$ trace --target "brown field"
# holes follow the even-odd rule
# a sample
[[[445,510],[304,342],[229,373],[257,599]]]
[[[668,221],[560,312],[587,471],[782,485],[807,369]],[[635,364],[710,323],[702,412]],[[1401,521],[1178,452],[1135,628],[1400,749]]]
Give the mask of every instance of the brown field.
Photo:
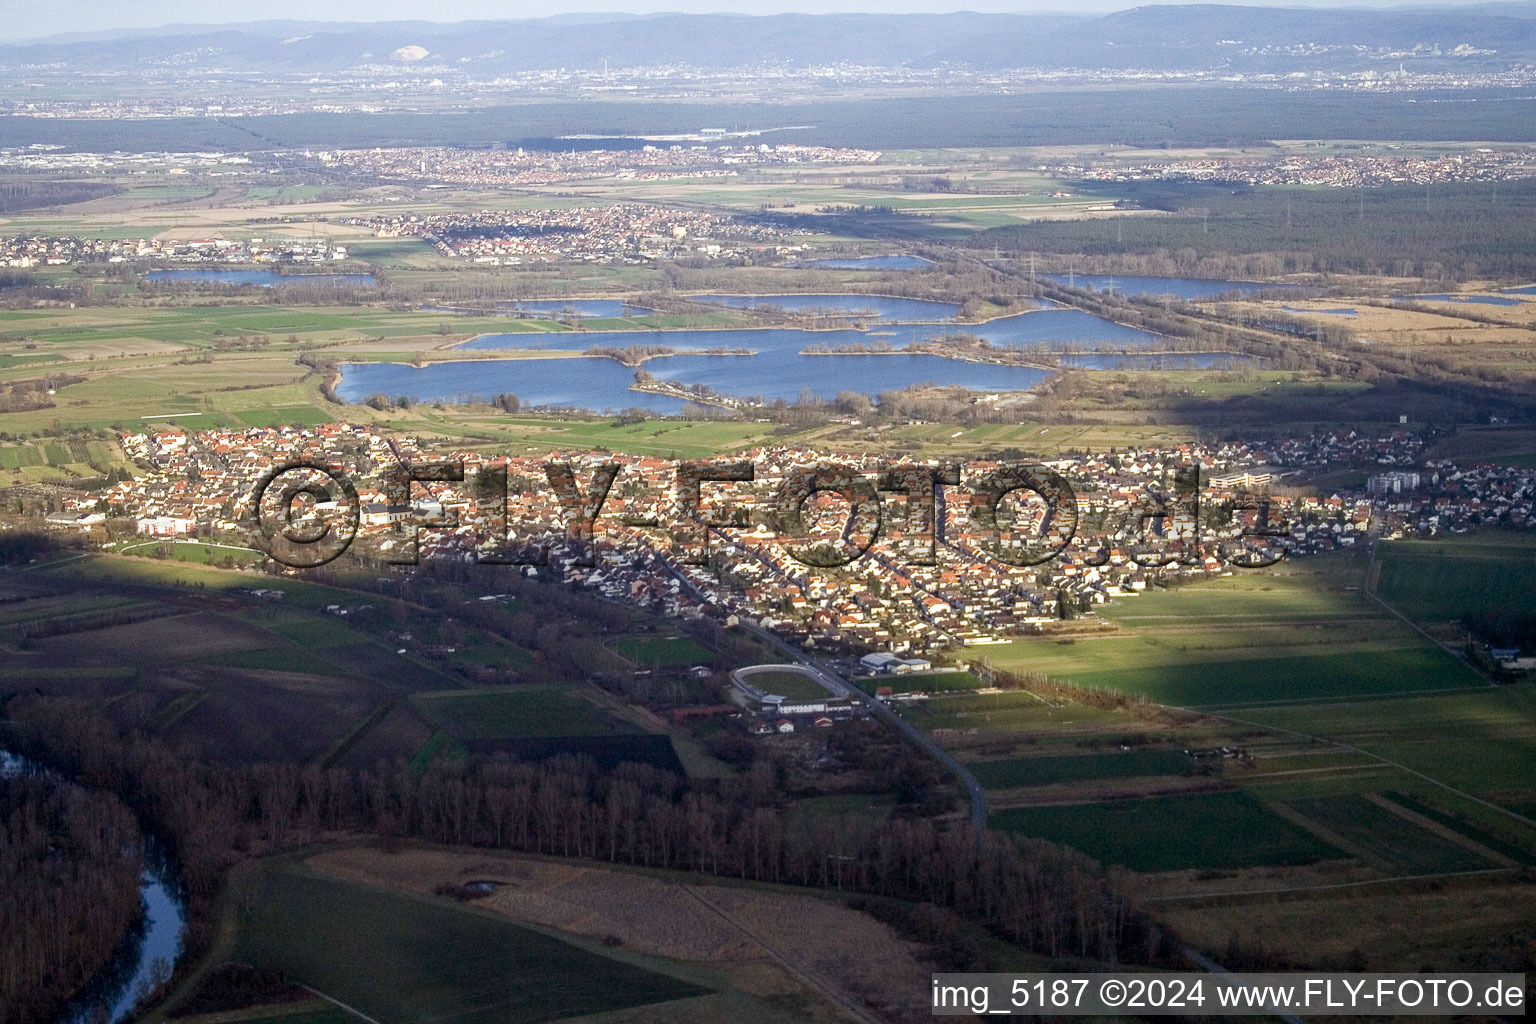
[[[196,612],[53,637],[37,642],[37,655],[44,664],[108,664],[181,662],[272,646],[273,640],[270,634],[227,617],[207,612]]]
[[[1528,343],[1536,339],[1531,330],[1536,324],[1536,302],[1524,302],[1517,306],[1434,304],[1445,312],[1428,313],[1382,305],[1370,305],[1347,298],[1325,298],[1321,299],[1224,303],[1219,306],[1222,310],[1243,314],[1268,313],[1297,316],[1299,311],[1353,308],[1358,312],[1353,318],[1323,313],[1304,318],[1321,326],[1345,327],[1356,333],[1384,342],[1408,342],[1417,340],[1440,343],[1448,334],[1459,343],[1474,341],[1492,343]],[[1457,314],[1462,310],[1499,321],[1508,326],[1494,326],[1463,318]]]
[[[1077,781],[993,791],[988,793],[987,802],[990,811],[1014,807],[1087,803],[1105,800],[1137,798],[1184,793],[1192,793],[1230,789],[1231,785],[1218,777],[1180,776],[1150,776],[1096,780],[1089,782]]]
[[[1536,957],[1536,902],[1530,885],[1499,883],[1442,887],[1439,891],[1397,889],[1354,893],[1348,889],[1320,892],[1307,899],[1258,899],[1218,906],[1163,910],[1159,915],[1195,946],[1221,954],[1235,933],[1246,948],[1261,942],[1264,948],[1312,964],[1329,960],[1341,962],[1359,949],[1369,970],[1438,970],[1474,969],[1482,950],[1503,949],[1530,961]]]
[[[629,872],[510,856],[417,849],[393,855],[362,847],[322,853],[307,862],[319,870],[419,892],[430,892],[442,884],[489,878],[502,883],[498,890],[476,904],[534,924],[595,938],[617,937],[624,947],[645,954],[707,963],[724,971],[734,987],[753,996],[776,999],[805,994],[807,985],[845,1005],[878,1007],[880,1016],[895,1020],[925,1020],[928,968],[887,926],[829,900],[746,887],[681,883]],[[830,1006],[817,1005],[815,1014],[800,1019],[834,1019]]]
[[[321,675],[251,669],[238,669],[188,664],[156,678],[148,688],[165,694],[168,700],[191,688],[206,691],[206,695],[162,734],[173,744],[189,744],[201,748],[211,760],[256,762],[280,760],[308,763],[321,759],[334,743],[359,725],[375,707],[387,701],[390,695],[383,687],[360,680]],[[398,749],[393,756],[408,757],[413,750]]]
[[[335,762],[336,766],[351,769],[373,769],[379,762],[406,758],[420,749],[431,737],[433,729],[416,716],[408,704],[402,702],[390,708],[386,714],[363,732],[342,754]]]

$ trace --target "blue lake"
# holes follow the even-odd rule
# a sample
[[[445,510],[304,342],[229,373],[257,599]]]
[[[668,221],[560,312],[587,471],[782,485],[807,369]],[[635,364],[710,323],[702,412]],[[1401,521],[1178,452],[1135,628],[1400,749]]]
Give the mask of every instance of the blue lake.
[[[1510,295],[1536,295],[1536,284],[1507,289],[1503,289],[1503,294]]]
[[[884,341],[895,347],[960,330],[985,339],[995,345],[1027,347],[1066,343],[1087,347],[1144,345],[1156,340],[1152,333],[1109,321],[1072,308],[1052,308],[1000,318],[980,324],[954,325],[915,323],[883,323],[870,330],[841,329],[824,331],[794,328],[727,328],[700,330],[623,331],[487,334],[460,345],[464,349],[555,350],[582,350],[595,346],[667,346],[678,349],[750,348],[766,355],[793,355],[809,345],[875,344]]]
[[[1174,295],[1187,300],[1207,299],[1234,292],[1247,297],[1262,291],[1309,291],[1305,286],[1229,280],[1077,273],[1073,275],[1059,274],[1041,274],[1041,278],[1063,285],[1073,284],[1077,287],[1099,292],[1111,292],[1125,296],[1146,295],[1155,296]]]
[[[1498,296],[1453,294],[1429,294],[1397,297],[1394,301],[1405,302],[1410,301],[1471,304],[1482,304],[1498,306],[1514,306],[1522,304],[1522,300]]]
[[[932,262],[923,258],[909,255],[897,255],[895,256],[882,256],[814,259],[797,262],[790,265],[797,268],[818,269],[891,270],[918,269],[933,266]]]
[[[714,348],[749,348],[756,356],[706,356],[691,353],[648,360],[643,367],[658,379],[704,385],[730,395],[793,400],[806,388],[827,399],[846,389],[871,394],[931,382],[983,390],[1018,390],[1032,388],[1049,374],[1042,369],[966,362],[932,355],[801,355],[806,346],[887,343],[894,348],[941,335],[947,328],[939,325],[892,323],[870,330],[738,329],[489,334],[465,343],[460,348],[483,350],[582,351],[594,346],[667,346],[681,351]],[[372,363],[344,365],[337,393],[345,400],[360,401],[373,394],[408,395],[420,401],[456,401],[511,391],[527,404],[613,410],[635,407],[670,413],[683,408],[678,399],[628,390],[636,371],[611,360],[562,358],[437,363],[419,369],[403,364]],[[963,327],[995,345],[1025,349],[1068,343],[1085,349],[1141,347],[1157,340],[1152,334],[1071,309],[1048,309]]]
[[[1358,311],[1353,308],[1306,309],[1289,306],[1281,306],[1282,311],[1299,314],[1318,314],[1354,317],[1358,315]]]
[[[958,304],[930,300],[887,296],[807,294],[759,295],[728,295],[708,294],[688,296],[693,300],[724,305],[736,308],[771,307],[794,313],[868,313],[885,320],[938,322],[953,319],[959,309]]]
[[[268,269],[233,270],[225,269],[174,269],[152,271],[142,276],[149,281],[198,281],[229,285],[255,285],[263,287],[309,286],[318,287],[365,286],[373,284],[372,274],[352,274],[310,273],[285,275]]]
[[[402,364],[367,364],[346,366],[337,393],[348,401],[359,401],[374,393],[410,395],[419,401],[460,401],[512,391],[528,406],[569,406],[598,411],[636,407],[663,413],[680,413],[685,403],[667,396],[629,390],[636,371],[611,360],[566,358],[442,363],[418,369]],[[827,399],[842,389],[872,394],[930,381],[982,390],[1024,390],[1039,384],[1049,372],[1026,367],[991,366],[922,355],[851,356],[801,356],[775,361],[773,370],[764,370],[762,357],[711,357],[694,354],[648,360],[643,367],[660,380],[703,385],[731,395],[794,401],[805,388]]]

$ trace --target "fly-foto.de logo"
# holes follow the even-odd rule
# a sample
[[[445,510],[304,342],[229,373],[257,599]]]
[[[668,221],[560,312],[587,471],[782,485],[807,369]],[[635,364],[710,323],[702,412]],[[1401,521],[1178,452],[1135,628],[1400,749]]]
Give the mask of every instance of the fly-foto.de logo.
[[[762,476],[753,460],[694,460],[673,462],[666,486],[626,479],[626,462],[546,461],[535,478],[511,479],[507,466],[484,462],[467,470],[463,458],[401,464],[381,470],[378,486],[383,498],[365,520],[359,489],[341,467],[308,460],[286,462],[263,474],[246,501],[246,520],[258,545],[276,561],[294,568],[315,568],[339,557],[373,526],[385,562],[416,565],[427,530],[458,534],[476,562],[500,565],[545,565],[558,547],[577,565],[592,565],[594,549],[604,534],[645,541],[679,564],[707,565],[712,536],[734,536],[777,546],[800,565],[833,570],[872,556],[891,566],[932,566],[940,555],[1022,570],[1066,555],[1088,568],[1120,560],[1147,567],[1219,563],[1238,568],[1267,568],[1283,558],[1288,532],[1273,520],[1268,496],[1246,494],[1202,504],[1199,466],[1181,466],[1122,506],[1103,511],[1054,468],[1032,463],[992,463],[974,467],[895,462],[872,469],[824,459]],[[432,485],[453,490],[453,507],[435,498]],[[537,515],[527,510],[529,494],[542,498]]]

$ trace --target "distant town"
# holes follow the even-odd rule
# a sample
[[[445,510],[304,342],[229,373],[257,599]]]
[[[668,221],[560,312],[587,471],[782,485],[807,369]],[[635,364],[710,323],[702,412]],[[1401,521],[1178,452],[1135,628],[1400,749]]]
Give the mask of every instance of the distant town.
[[[1423,439],[1405,429],[1382,435],[1328,433],[1252,444],[1180,445],[1045,460],[1043,465],[1069,478],[1076,490],[1077,531],[1052,560],[1024,567],[1011,565],[963,486],[936,504],[941,521],[931,565],[910,557],[926,535],[906,499],[887,497],[886,532],[865,554],[839,569],[819,569],[792,555],[788,542],[765,527],[776,489],[826,455],[804,448],[758,447],[742,455],[756,467],[754,483],[728,485],[733,506],[755,513],[750,528],[711,528],[708,565],[693,564],[666,529],[623,525],[638,519],[664,522],[674,500],[678,464],[666,459],[613,454],[494,459],[472,452],[426,452],[411,438],[388,438],[365,426],[343,426],[123,434],[120,444],[141,472],[96,493],[51,489],[49,527],[106,542],[109,523],[141,536],[249,543],[246,503],[258,477],[297,458],[342,467],[358,481],[361,552],[380,561],[474,560],[478,551],[551,549],[546,566],[523,568],[669,615],[744,617],[800,642],[912,653],[986,646],[1136,595],[1159,581],[1238,572],[1221,553],[1241,549],[1243,533],[1270,531],[1274,555],[1307,556],[1362,544],[1368,537],[1437,536],[1496,522],[1519,528],[1536,527],[1536,470],[1426,460]],[[603,461],[622,467],[595,531],[595,554],[570,541],[565,527],[572,514],[546,479],[546,463],[570,458],[582,480]],[[395,466],[446,460],[463,467],[467,483],[415,484],[408,504],[393,496],[386,478]],[[1317,496],[1293,494],[1287,485],[1341,464],[1376,466],[1363,485]],[[1020,501],[1011,530],[1033,538],[1045,529],[1045,507]],[[507,473],[507,506],[489,503],[472,481],[489,469]],[[1199,496],[1170,496],[1169,473],[1197,466],[1203,475]],[[823,530],[833,540],[850,528],[838,515]],[[846,465],[874,477],[877,461],[853,459]],[[962,479],[991,464],[970,463]]]

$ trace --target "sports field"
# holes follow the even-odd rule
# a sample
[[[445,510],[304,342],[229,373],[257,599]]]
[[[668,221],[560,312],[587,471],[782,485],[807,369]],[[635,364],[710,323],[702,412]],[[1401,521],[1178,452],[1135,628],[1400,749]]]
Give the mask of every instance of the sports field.
[[[665,668],[684,666],[712,664],[717,657],[714,653],[689,637],[641,635],[621,638],[613,642],[612,646],[615,651],[633,663],[642,667],[659,666]]]
[[[296,981],[383,1022],[452,1020],[461,1024],[531,1024],[704,995],[710,990],[637,964],[634,957],[614,958],[486,912],[433,897],[419,896],[317,875],[299,866],[270,866],[261,876],[242,916],[234,960],[280,970]],[[551,979],[580,979],[580,983],[553,983]]]
[[[852,681],[866,693],[873,694],[881,687],[890,687],[893,693],[901,694],[916,691],[933,693],[944,692],[968,691],[982,688],[982,682],[974,673],[967,671],[953,672],[913,673],[859,678]]]
[[[170,557],[176,560],[201,564],[217,564],[229,561],[236,564],[246,565],[265,560],[265,554],[250,548],[198,542],[176,542],[170,546]],[[118,553],[146,557],[153,556],[160,547],[160,541],[146,541],[120,548]]]
[[[805,699],[810,700],[826,697],[829,692],[815,680],[804,673],[788,670],[768,670],[753,672],[745,677],[747,682],[769,694],[774,694],[793,699]]]

